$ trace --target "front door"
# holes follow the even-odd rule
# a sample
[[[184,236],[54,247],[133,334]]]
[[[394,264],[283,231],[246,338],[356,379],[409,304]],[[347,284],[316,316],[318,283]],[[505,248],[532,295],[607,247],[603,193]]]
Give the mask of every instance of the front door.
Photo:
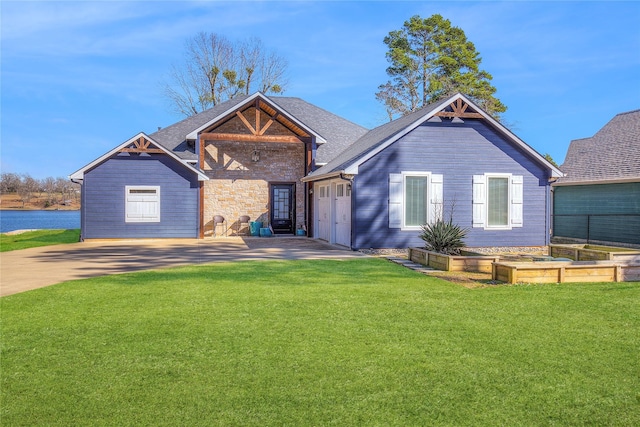
[[[295,207],[294,200],[295,184],[273,184],[271,187],[271,199],[270,222],[275,234],[292,234],[294,230]]]

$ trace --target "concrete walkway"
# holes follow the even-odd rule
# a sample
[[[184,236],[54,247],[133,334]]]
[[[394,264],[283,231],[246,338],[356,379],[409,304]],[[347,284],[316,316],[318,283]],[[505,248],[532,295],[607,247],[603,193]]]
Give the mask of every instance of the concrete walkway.
[[[44,247],[0,253],[0,296],[5,296],[66,281],[119,273],[155,269],[184,265],[249,260],[340,259],[366,256],[362,254],[306,237],[245,238],[231,237],[230,238],[174,240],[151,240],[97,241]]]

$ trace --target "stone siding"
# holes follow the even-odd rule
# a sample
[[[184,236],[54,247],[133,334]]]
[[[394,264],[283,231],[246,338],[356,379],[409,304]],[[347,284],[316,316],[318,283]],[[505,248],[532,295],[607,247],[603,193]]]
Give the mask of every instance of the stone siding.
[[[269,183],[295,183],[296,218],[293,227],[303,224],[305,219],[304,183],[299,180],[304,176],[305,152],[304,143],[263,143],[220,141],[207,141],[205,145],[205,158],[204,171],[210,179],[204,183],[204,225],[205,236],[211,236],[213,232],[213,215],[221,215],[225,217],[228,227],[228,235],[235,235],[238,224],[238,218],[242,215],[249,215],[252,221],[261,221],[267,225],[269,221]],[[252,162],[253,151],[259,151],[259,161]],[[222,228],[218,227],[218,233],[222,232]],[[245,228],[241,233],[248,233]]]

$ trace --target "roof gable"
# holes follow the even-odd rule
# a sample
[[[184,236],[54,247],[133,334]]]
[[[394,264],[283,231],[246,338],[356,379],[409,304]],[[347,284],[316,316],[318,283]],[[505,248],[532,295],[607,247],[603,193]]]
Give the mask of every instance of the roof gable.
[[[316,139],[316,143],[325,143],[325,139],[284,109],[280,107],[260,92],[256,92],[239,103],[232,106],[190,132],[186,136],[186,140],[195,140],[201,132],[205,132],[215,126],[219,123],[228,120],[231,116],[239,114],[237,113],[254,105],[258,111],[261,110],[266,112],[295,134],[301,136],[313,135]],[[258,135],[262,129],[253,129],[249,123],[246,123],[248,128],[254,131],[254,134]]]
[[[304,181],[311,181],[341,174],[357,174],[359,166],[411,131],[427,121],[439,121],[443,118],[451,118],[453,122],[460,121],[464,118],[474,118],[483,119],[496,130],[508,138],[512,143],[520,148],[551,172],[551,176],[557,177],[562,176],[562,172],[514,134],[462,94],[458,93],[440,102],[430,104],[420,110],[380,126],[368,132],[326,165],[310,174]]]
[[[559,180],[557,184],[629,181],[640,181],[640,109],[618,114],[612,119],[592,137],[574,140],[570,143],[564,163],[559,167],[567,175]]]
[[[140,155],[159,154],[165,154],[172,158],[181,165],[197,175],[199,181],[204,181],[209,179],[206,175],[186,162],[171,151],[164,147],[145,133],[141,132],[93,161],[75,172],[68,177],[72,180],[80,180],[84,179],[84,174],[89,170],[102,163],[118,153],[123,153],[126,155],[136,154]]]
[[[188,160],[197,161],[197,156],[193,144],[189,144],[186,137],[192,130],[202,126],[227,110],[231,109],[235,106],[240,104],[248,97],[245,95],[240,95],[232,99],[219,104],[209,109],[195,115],[191,116],[164,128],[158,129],[158,131],[150,134],[150,137],[183,159]]]
[[[241,95],[217,105],[210,109],[185,119],[149,135],[167,148],[186,160],[197,160],[193,139],[188,142],[188,138],[195,138],[197,133],[234,114],[245,106],[255,102],[257,98],[281,112],[291,124],[305,130],[308,134],[317,136],[318,145],[315,162],[326,163],[367,132],[367,129],[301,99],[293,97],[268,97],[258,92],[251,96]]]

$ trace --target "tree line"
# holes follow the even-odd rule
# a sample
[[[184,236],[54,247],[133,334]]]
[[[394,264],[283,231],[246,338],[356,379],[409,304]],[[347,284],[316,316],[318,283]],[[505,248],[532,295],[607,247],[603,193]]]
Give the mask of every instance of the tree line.
[[[58,204],[63,204],[70,200],[77,201],[79,197],[80,185],[72,182],[67,178],[58,177],[58,178],[49,177],[41,179],[32,178],[29,174],[5,173],[0,174],[0,194],[17,194],[24,205],[34,199],[36,195],[45,194],[45,207],[52,206]]]
[[[481,67],[482,58],[474,45],[467,37],[462,29],[453,25],[448,19],[436,14],[424,19],[416,15],[405,21],[401,29],[392,31],[382,40],[388,49],[386,57],[390,65],[386,71],[390,80],[378,87],[375,97],[385,107],[389,120],[406,115],[458,92],[465,94],[497,120],[508,108],[494,95],[497,90],[491,83],[492,75]],[[287,60],[265,47],[259,39],[253,38],[242,41],[231,41],[220,34],[201,32],[185,42],[184,60],[172,67],[164,87],[164,93],[174,111],[185,116],[193,116],[220,103],[240,95],[248,95],[256,88],[264,93],[283,94],[287,85]]]

